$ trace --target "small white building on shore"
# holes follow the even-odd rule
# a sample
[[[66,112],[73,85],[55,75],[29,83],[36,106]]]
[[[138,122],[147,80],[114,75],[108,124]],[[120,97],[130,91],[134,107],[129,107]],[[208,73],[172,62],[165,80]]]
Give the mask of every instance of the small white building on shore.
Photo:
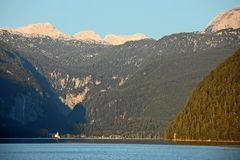
[[[59,132],[57,132],[51,136],[56,139],[60,139],[60,137]]]

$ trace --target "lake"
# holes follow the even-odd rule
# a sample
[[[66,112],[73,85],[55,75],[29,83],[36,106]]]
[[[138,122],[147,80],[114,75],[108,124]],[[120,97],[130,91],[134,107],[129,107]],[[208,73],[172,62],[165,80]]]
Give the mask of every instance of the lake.
[[[87,143],[26,143],[11,143],[7,144],[0,144],[0,160],[45,160],[49,159],[54,160],[116,160],[240,160],[240,147],[234,146],[214,146],[192,145],[154,144],[121,144]]]

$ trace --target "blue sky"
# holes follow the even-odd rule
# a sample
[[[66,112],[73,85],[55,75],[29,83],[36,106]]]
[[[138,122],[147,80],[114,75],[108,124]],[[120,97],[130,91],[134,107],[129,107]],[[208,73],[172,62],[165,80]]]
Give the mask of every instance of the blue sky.
[[[79,31],[88,30],[93,30],[102,36],[104,36],[109,33],[116,34],[124,34],[143,33],[152,38],[158,39],[165,35],[180,32],[189,32],[203,29],[212,18],[220,12],[232,8],[240,7],[240,0],[0,0],[0,27],[18,27],[33,23],[48,22],[61,31],[69,34],[73,34]]]

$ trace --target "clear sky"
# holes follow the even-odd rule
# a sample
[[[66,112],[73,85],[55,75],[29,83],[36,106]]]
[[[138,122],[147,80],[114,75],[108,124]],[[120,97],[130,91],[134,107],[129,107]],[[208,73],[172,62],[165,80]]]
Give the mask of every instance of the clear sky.
[[[116,34],[124,34],[142,33],[153,38],[158,39],[165,35],[180,32],[189,32],[203,29],[211,19],[219,13],[227,9],[240,7],[240,0],[0,0],[0,27],[18,27],[34,23],[38,23],[49,22],[61,31],[69,34],[73,34],[79,31],[88,30],[93,30],[102,36],[104,36],[109,33]]]

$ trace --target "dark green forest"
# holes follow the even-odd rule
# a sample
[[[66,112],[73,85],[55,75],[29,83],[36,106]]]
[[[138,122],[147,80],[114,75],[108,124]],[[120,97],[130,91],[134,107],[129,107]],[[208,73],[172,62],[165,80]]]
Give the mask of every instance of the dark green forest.
[[[201,140],[240,140],[240,49],[238,49],[232,56],[227,59],[215,69],[200,82],[190,96],[187,101],[182,112],[178,114],[175,120],[173,120],[165,130],[164,135],[165,139],[170,139]]]

